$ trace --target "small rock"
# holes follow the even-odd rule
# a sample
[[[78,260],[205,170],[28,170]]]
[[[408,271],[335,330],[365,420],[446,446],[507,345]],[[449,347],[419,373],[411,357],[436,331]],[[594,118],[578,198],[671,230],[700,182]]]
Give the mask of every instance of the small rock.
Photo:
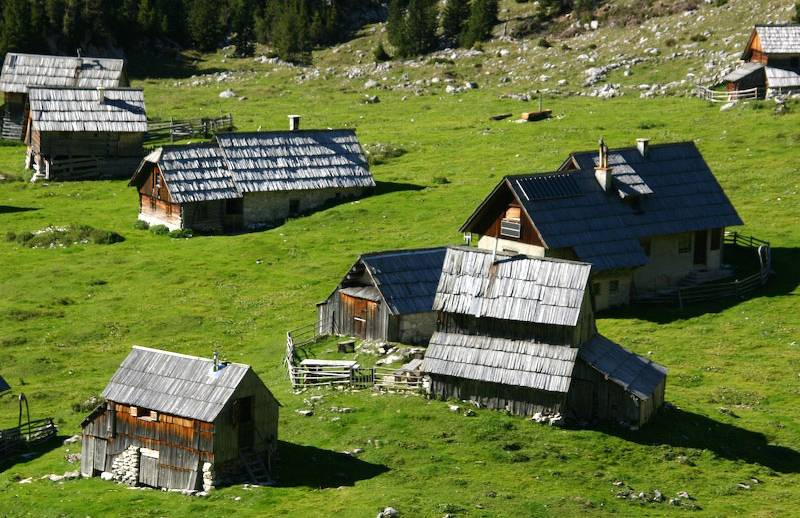
[[[241,501],[241,496],[236,496],[234,499],[234,501]]]
[[[720,108],[720,111],[723,112],[729,111],[735,107],[737,103],[733,102],[723,104]]]
[[[612,482],[613,485],[619,487],[624,485],[624,482],[620,480],[615,480],[617,481]]]
[[[313,416],[313,410],[303,409],[300,409],[296,410],[296,413],[301,416],[308,417]]]
[[[379,514],[378,512],[377,518],[397,518],[399,515],[399,513],[395,508],[391,507],[386,507]]]
[[[48,479],[53,482],[58,482],[63,480],[64,478],[64,476],[55,474],[51,474],[47,476],[47,480]]]
[[[78,435],[73,435],[73,436],[66,439],[63,442],[64,445],[74,444],[80,442],[82,436]]]
[[[73,464],[80,461],[81,459],[81,454],[79,453],[69,453],[64,457],[67,462]]]
[[[29,477],[19,481],[19,484],[28,484],[32,483],[33,479],[33,477]]]
[[[751,489],[751,486],[747,484],[743,483],[738,483],[737,486],[740,489],[748,490]]]
[[[200,497],[204,497],[208,496],[208,492],[204,491],[200,491],[196,493],[195,492],[195,496]]]
[[[680,500],[676,498],[670,498],[669,503],[671,505],[675,506],[679,506],[680,504]]]
[[[449,410],[452,412],[457,413],[461,411],[461,407],[457,405],[449,405]]]
[[[364,89],[369,89],[376,88],[380,85],[379,84],[376,80],[370,79],[365,82],[363,86]]]
[[[653,502],[661,502],[663,501],[663,497],[662,493],[658,490],[654,490],[653,493],[654,495],[652,499]]]
[[[684,499],[693,500],[693,498],[689,493],[685,491],[680,491],[682,492],[678,492],[677,495],[678,497]]]
[[[68,471],[64,473],[63,478],[65,480],[70,480],[77,479],[81,476],[79,471]]]
[[[468,82],[465,82],[464,87],[466,89],[478,89],[478,84],[474,82],[470,81],[466,81]]]
[[[466,417],[472,417],[476,416],[476,413],[471,409],[467,409],[464,413],[463,415]]]
[[[380,99],[378,96],[374,96],[366,95],[364,98],[364,104],[376,104],[380,103]]]
[[[226,99],[236,97],[236,96],[235,92],[229,89],[225,90],[219,94],[219,97],[222,98]]]

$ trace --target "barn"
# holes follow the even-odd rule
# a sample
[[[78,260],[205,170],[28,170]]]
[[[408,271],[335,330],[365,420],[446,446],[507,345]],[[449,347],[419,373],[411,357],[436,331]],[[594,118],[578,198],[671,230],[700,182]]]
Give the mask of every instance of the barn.
[[[33,180],[67,180],[129,177],[142,159],[144,139],[147,131],[147,122],[143,93],[141,89],[115,88],[30,87],[28,91],[30,111],[25,134],[25,141],[28,147],[26,166],[34,170]]]
[[[688,142],[651,145],[647,139],[638,139],[636,146],[609,150],[602,141],[598,151],[573,152],[556,172],[506,176],[460,228],[464,232],[478,234],[480,248],[583,261],[592,264],[595,310],[627,304],[633,299],[678,285],[715,280],[731,273],[724,267],[722,244],[725,228],[743,223],[694,143]]]
[[[327,204],[364,195],[375,186],[365,155],[353,130],[295,130],[220,134],[210,143],[159,148],[144,158],[129,183],[138,189],[140,202],[139,219],[155,225],[162,224],[173,230],[181,228],[216,232],[263,228],[280,222],[289,217],[310,212]]]
[[[722,79],[731,94],[740,91],[758,88],[758,96],[767,98],[800,92],[800,24],[786,24],[784,25],[756,25],[751,32],[741,58],[742,64]]]
[[[279,403],[249,365],[221,362],[215,353],[213,360],[160,350],[135,346],[112,377],[103,392],[104,402],[82,421],[82,444],[81,473],[86,476],[98,475],[128,484],[180,490],[208,490],[214,486],[243,478],[254,483],[265,483],[269,478],[276,456]]]
[[[368,340],[397,342],[411,344],[427,344],[436,327],[436,315],[432,307],[446,249],[442,247],[373,253],[361,255],[328,298],[317,305],[317,334],[352,336]]]
[[[0,74],[0,89],[4,96],[4,108],[2,116],[2,139],[22,140],[27,122],[28,88],[36,86],[43,87],[114,88],[129,86],[124,60],[92,57],[75,57],[10,53],[6,54]]]
[[[591,265],[565,260],[488,251],[477,248],[449,247],[446,254],[433,305],[439,315],[439,323],[426,351],[422,369],[430,379],[430,396],[437,398],[475,401],[482,406],[527,416],[538,414],[561,415],[578,422],[613,421],[636,427],[644,424],[663,403],[666,378],[666,368],[634,354],[598,334],[595,325],[590,283]]]

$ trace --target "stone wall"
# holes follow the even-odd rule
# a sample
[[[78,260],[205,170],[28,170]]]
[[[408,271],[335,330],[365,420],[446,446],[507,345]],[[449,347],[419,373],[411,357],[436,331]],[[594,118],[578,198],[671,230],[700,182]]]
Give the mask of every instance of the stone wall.
[[[290,191],[245,193],[243,203],[243,222],[245,227],[254,228],[280,222],[292,215],[306,213],[316,209],[330,201],[338,199],[346,199],[360,196],[364,193],[364,189],[359,188],[355,189],[321,189]]]
[[[114,459],[112,463],[112,470],[113,480],[132,486],[136,486],[139,481],[139,470],[140,448],[135,446],[130,446]]]
[[[215,478],[215,472],[213,464],[209,462],[203,462],[202,469],[202,483],[203,491],[209,491],[215,488],[217,481]]]
[[[631,271],[611,271],[592,276],[592,294],[595,306],[595,310],[600,310],[612,307],[625,305],[629,304],[632,279]]]
[[[722,261],[722,244],[719,250],[710,250],[709,232],[705,243],[695,243],[695,233],[677,234],[653,237],[651,240],[649,262],[635,271],[633,281],[637,291],[644,292],[666,288],[675,284],[695,270],[716,270],[720,268]],[[706,246],[707,258],[705,265],[694,265],[694,246]],[[690,244],[688,251],[679,252],[679,245],[682,239],[688,239]]]
[[[435,331],[437,318],[434,311],[403,315],[398,317],[398,335],[396,339],[399,342],[409,344],[427,344]]]

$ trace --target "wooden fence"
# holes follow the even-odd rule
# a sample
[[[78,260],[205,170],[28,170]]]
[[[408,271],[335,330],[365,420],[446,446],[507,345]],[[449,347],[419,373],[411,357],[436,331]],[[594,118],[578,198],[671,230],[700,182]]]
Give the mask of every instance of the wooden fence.
[[[220,132],[231,131],[234,129],[233,118],[231,114],[227,114],[216,118],[176,119],[172,118],[168,121],[164,121],[155,119],[148,121],[148,130],[146,138],[147,141],[168,139],[171,141],[187,138],[196,137],[207,137]]]
[[[57,428],[52,418],[47,418],[28,422],[16,427],[3,430],[0,430],[0,463],[9,458],[12,454],[24,449],[47,441],[55,437],[57,433]]]
[[[749,296],[766,283],[772,270],[771,252],[770,243],[751,236],[742,235],[737,232],[725,232],[724,243],[728,245],[755,249],[759,260],[759,270],[747,276],[730,281],[711,282],[694,286],[680,287],[671,290],[645,296],[634,300],[639,303],[651,303],[677,305],[682,309],[686,304],[734,298],[743,299]]]
[[[719,103],[725,103],[742,100],[752,100],[761,98],[764,89],[756,87],[744,90],[735,90],[729,91],[713,90],[703,86],[697,86],[696,91],[697,96],[710,102]]]

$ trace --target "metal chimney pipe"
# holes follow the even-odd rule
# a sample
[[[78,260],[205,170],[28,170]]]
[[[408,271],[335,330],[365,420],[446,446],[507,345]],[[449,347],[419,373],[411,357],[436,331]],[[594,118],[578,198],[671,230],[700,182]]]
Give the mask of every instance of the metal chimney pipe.
[[[216,372],[219,370],[219,355],[217,351],[213,351],[213,371]]]
[[[636,141],[637,148],[640,153],[642,157],[647,157],[649,149],[649,139],[645,138],[638,138]]]

